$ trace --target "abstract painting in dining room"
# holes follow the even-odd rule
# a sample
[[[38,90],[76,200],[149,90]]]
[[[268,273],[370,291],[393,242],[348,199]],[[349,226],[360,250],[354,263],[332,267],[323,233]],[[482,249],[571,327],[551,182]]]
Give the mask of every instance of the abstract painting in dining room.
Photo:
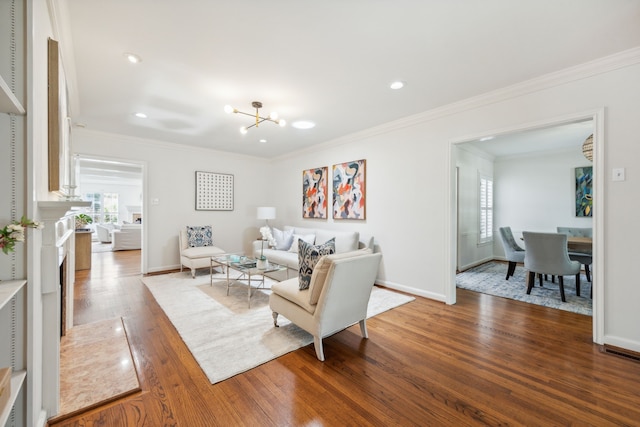
[[[593,202],[592,197],[593,169],[592,165],[587,167],[579,167],[575,168],[575,199],[576,217],[592,217]]]
[[[316,218],[327,219],[327,210],[328,166],[310,169],[303,171],[303,218]]]
[[[366,195],[365,178],[366,160],[359,160],[333,165],[332,177],[333,181],[333,219],[365,219]]]

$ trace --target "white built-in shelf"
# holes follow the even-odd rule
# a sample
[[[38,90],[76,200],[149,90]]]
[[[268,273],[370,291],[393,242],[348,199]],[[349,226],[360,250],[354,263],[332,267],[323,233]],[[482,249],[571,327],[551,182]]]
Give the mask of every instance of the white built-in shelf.
[[[2,309],[13,297],[26,283],[26,280],[10,280],[8,281],[0,281],[0,309]]]
[[[19,393],[22,388],[26,375],[26,370],[16,371],[17,372],[12,373],[10,390],[11,392],[8,403],[0,413],[0,427],[5,425],[11,413],[11,411]]]
[[[0,411],[0,426],[5,426],[19,392],[22,388],[26,374],[26,370],[20,370],[12,373],[10,389],[11,393],[8,404]],[[0,281],[0,309],[4,308],[7,303],[25,286],[27,280],[8,280],[6,281]]]
[[[21,104],[15,96],[12,91],[2,77],[0,75],[0,113],[10,113],[22,115],[25,114],[25,110]]]

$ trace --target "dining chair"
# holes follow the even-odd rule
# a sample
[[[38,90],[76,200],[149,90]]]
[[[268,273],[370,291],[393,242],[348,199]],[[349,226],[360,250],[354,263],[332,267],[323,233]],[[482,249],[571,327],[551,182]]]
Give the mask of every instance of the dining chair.
[[[510,276],[514,275],[515,270],[517,263],[523,263],[525,256],[525,250],[517,244],[514,238],[510,227],[501,227],[499,229],[500,235],[506,258],[508,262],[508,268],[505,280],[508,280]]]
[[[588,282],[592,282],[591,281],[590,267],[592,263],[592,251],[583,252],[581,251],[569,251],[569,258],[572,260],[577,261],[584,265],[585,273]],[[557,227],[558,233],[566,234],[568,236],[588,237],[592,237],[592,229],[590,228]]]
[[[527,294],[530,294],[535,282],[535,274],[547,274],[558,276],[561,300],[566,303],[563,276],[568,275],[575,275],[576,295],[580,297],[580,274],[581,264],[577,261],[573,261],[569,258],[567,246],[567,235],[560,233],[550,233],[526,232],[523,232],[526,251],[525,249],[524,267],[528,270],[527,287]]]

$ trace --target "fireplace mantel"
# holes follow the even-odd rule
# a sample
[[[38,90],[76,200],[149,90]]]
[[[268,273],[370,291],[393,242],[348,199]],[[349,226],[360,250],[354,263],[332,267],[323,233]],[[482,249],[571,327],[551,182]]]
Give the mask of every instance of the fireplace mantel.
[[[63,201],[38,201],[38,217],[44,224],[41,252],[41,288],[43,308],[43,359],[42,363],[43,375],[43,405],[49,416],[55,416],[59,410],[60,382],[59,376],[60,334],[60,325],[61,285],[65,286],[67,307],[66,324],[70,326],[73,324],[73,284],[75,280],[75,265],[74,261],[75,247],[74,231],[75,233],[74,209],[91,206],[91,202],[79,200],[65,200]],[[65,258],[65,283],[61,284],[60,265]]]

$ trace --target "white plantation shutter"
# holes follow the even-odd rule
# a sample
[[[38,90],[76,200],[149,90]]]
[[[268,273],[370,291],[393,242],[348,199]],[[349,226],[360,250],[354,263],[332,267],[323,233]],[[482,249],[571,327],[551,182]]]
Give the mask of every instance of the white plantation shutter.
[[[492,241],[493,235],[493,180],[489,177],[481,175],[479,181],[480,185],[479,190],[479,227],[480,231],[479,238],[479,243],[484,243]]]

